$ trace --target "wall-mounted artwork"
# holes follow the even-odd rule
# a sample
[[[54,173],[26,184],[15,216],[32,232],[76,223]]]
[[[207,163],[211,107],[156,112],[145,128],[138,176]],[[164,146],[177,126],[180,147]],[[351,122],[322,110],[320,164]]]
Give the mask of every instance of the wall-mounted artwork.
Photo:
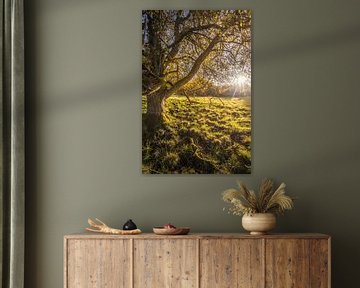
[[[142,10],[142,170],[143,174],[247,174],[251,172],[251,33],[252,15],[250,10]]]

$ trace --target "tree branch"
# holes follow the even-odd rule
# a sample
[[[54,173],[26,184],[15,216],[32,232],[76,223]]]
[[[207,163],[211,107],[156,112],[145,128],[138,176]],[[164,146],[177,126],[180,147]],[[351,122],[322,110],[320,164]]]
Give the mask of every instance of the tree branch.
[[[220,35],[216,35],[213,39],[208,46],[205,51],[203,51],[194,63],[189,73],[184,77],[174,84],[172,88],[170,88],[167,92],[167,97],[168,97],[174,93],[181,87],[192,79],[195,74],[197,73],[201,66],[201,65],[209,54],[211,53],[214,46],[218,43],[220,39]]]
[[[213,28],[221,29],[220,25],[214,24],[206,24],[208,25],[203,25],[195,27],[189,28],[180,33],[179,33],[177,29],[175,35],[176,36],[174,42],[168,47],[172,49],[171,50],[167,56],[167,60],[165,64],[165,68],[169,62],[175,57],[179,50],[180,44],[183,39],[194,32],[208,29]]]
[[[203,25],[195,27],[189,28],[185,30],[179,34],[178,39],[175,39],[174,44],[173,42],[170,46],[170,48],[175,46],[181,42],[186,36],[192,34],[193,32],[210,29],[210,28],[214,28],[221,29],[221,26],[220,26],[216,24],[206,24],[208,25]]]

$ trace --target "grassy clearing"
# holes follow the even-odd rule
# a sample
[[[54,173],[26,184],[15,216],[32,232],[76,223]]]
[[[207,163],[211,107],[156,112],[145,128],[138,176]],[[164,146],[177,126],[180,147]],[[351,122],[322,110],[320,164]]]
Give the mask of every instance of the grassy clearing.
[[[173,96],[167,99],[164,120],[154,134],[149,134],[143,129],[143,146],[142,150],[143,166],[143,173],[148,174],[175,174],[179,173],[194,174],[237,174],[250,173],[251,161],[251,105],[248,100],[224,98],[219,99],[207,97],[191,97],[191,105],[187,98],[182,96]],[[146,102],[143,98],[143,113],[146,113]]]

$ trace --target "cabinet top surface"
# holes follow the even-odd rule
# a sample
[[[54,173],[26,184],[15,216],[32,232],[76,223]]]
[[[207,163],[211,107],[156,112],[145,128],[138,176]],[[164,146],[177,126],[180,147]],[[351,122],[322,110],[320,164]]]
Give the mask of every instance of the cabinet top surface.
[[[317,233],[297,233],[275,234],[257,235],[253,235],[242,233],[190,233],[187,235],[157,235],[153,233],[144,233],[137,235],[113,235],[97,233],[91,233],[85,232],[83,233],[78,233],[66,235],[63,237],[66,239],[165,239],[163,238],[170,239],[172,238],[177,239],[218,239],[310,239],[328,239],[331,237],[328,235]]]

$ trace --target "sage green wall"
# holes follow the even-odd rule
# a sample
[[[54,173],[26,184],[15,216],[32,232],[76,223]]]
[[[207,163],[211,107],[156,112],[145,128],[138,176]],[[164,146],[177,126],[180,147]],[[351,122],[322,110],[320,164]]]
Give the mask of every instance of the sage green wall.
[[[254,187],[265,176],[287,183],[289,194],[299,196],[295,210],[279,220],[279,232],[323,232],[333,235],[333,287],[358,287],[359,280],[360,236],[359,202],[360,198],[359,170],[360,164],[359,101],[360,27],[360,1],[308,0],[237,1],[231,0],[213,1],[97,0],[36,0],[26,2],[27,144],[27,240],[26,281],[27,287],[42,288],[62,288],[63,234],[82,231],[88,216],[98,217],[115,226],[121,226],[124,221],[131,217],[145,232],[155,225],[171,222],[177,225],[190,225],[193,231],[232,232],[241,231],[239,218],[223,213],[220,192],[234,185],[236,179],[242,179]],[[142,176],[140,172],[141,159],[140,70],[140,12],[142,8],[191,8],[195,9],[250,8],[254,10],[253,68],[253,174],[244,176]]]

